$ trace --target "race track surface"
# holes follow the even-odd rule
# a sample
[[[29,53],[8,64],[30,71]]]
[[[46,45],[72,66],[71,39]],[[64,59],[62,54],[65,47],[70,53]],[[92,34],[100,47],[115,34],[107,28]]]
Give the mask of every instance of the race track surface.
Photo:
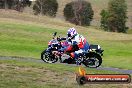
[[[0,60],[14,60],[26,62],[34,62],[38,63],[47,64],[45,63],[40,59],[27,58],[19,57],[14,57],[16,56],[12,57],[0,56]],[[105,70],[117,72],[125,74],[132,74],[132,70],[122,69],[110,67],[99,67],[97,68],[92,68],[94,69],[101,70]],[[71,64],[66,64],[57,62],[56,64],[61,64],[68,65],[75,66],[77,65]]]

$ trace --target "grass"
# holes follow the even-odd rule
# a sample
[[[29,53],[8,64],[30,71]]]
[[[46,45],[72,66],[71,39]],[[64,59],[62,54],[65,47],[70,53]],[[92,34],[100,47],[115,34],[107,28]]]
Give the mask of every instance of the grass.
[[[132,58],[132,54],[131,50],[132,46],[132,42],[128,42],[126,41],[122,42],[118,42],[110,41],[112,42],[108,41],[110,42],[105,42],[105,44],[101,44],[103,47],[105,51],[104,52],[104,58],[103,56],[104,59],[103,66],[109,66],[121,68],[127,69],[131,69],[132,65],[129,63],[132,63],[132,59],[130,58]]]
[[[78,72],[78,67],[76,66],[72,66],[67,64],[47,64],[40,62],[35,62],[31,61],[33,62],[28,61],[24,60],[26,61],[18,60],[0,60],[0,63],[3,64],[11,65],[16,66],[23,67],[27,68],[25,67],[29,68],[27,67],[36,68],[37,68],[49,70],[56,72],[58,72],[62,74],[66,72],[72,72],[73,73]],[[83,67],[86,69],[88,75],[89,74],[108,74],[109,72],[109,74],[113,73],[117,74],[119,72],[108,71],[102,70],[98,70],[98,71],[95,69]],[[54,65],[54,67],[52,66]]]
[[[62,64],[54,64],[54,66],[53,68],[53,64],[48,64],[33,62],[22,61],[16,60],[0,60],[0,80],[0,87],[3,88],[9,88],[10,85],[10,88],[30,88],[65,88],[78,88],[76,87],[83,88],[87,88],[87,87],[91,88],[96,87],[100,88],[104,88],[115,87],[113,88],[120,87],[129,87],[132,85],[122,84],[107,84],[107,87],[106,84],[90,84],[82,86],[80,86],[76,83],[75,78],[75,72],[77,72],[78,67],[71,66]],[[116,72],[108,71],[99,70],[87,68],[87,69],[85,68],[88,74],[110,74],[112,73],[117,74]]]
[[[45,28],[37,26],[27,25],[18,24],[4,23],[0,23],[0,28],[1,34],[0,39],[1,43],[0,44],[1,49],[4,49],[0,51],[2,56],[4,54],[1,52],[6,51],[3,53],[7,54],[5,52],[7,51],[8,54],[8,51],[17,52],[19,56],[19,52],[20,53],[24,56],[23,54],[25,53],[26,56],[30,56],[31,53],[34,53],[34,56],[38,57],[40,53],[43,49],[47,47],[48,40],[50,40],[50,38],[44,39],[49,36],[47,35],[49,34],[55,31],[55,30],[57,31],[59,30],[53,29]],[[37,51],[38,53],[36,56]],[[39,50],[42,49],[41,51]]]
[[[132,34],[132,29],[130,29],[126,32],[129,34]]]
[[[0,25],[0,42],[1,40],[0,47],[0,55],[7,56],[16,56],[27,57],[31,57],[39,59],[40,58],[40,54],[47,46],[48,41],[51,39],[52,35],[52,33],[56,31],[62,35],[63,36],[65,36],[65,30],[62,29],[62,30],[56,28],[56,29],[37,25],[35,24],[34,26],[34,23],[30,24],[22,23],[24,24],[19,23],[3,22],[1,20]],[[92,28],[88,28],[89,30],[77,27],[81,30],[77,30],[80,31],[78,32],[84,35],[89,41],[89,43],[98,44],[100,44],[105,51],[104,53],[103,62],[103,66],[115,67],[127,69],[131,69],[132,65],[132,52],[131,50],[132,46],[132,42],[131,35],[114,33],[109,33],[96,30]],[[86,30],[86,32],[82,32],[82,30]],[[110,34],[109,35],[109,36],[106,35]],[[92,31],[93,30],[95,31]],[[90,35],[87,35],[88,34]],[[117,38],[114,38],[115,37]],[[113,38],[115,39],[112,39]]]

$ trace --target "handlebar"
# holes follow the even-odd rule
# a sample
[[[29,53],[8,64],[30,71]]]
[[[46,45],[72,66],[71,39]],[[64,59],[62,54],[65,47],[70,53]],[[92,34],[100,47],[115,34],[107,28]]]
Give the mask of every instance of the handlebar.
[[[57,37],[57,41],[62,41],[61,38]]]

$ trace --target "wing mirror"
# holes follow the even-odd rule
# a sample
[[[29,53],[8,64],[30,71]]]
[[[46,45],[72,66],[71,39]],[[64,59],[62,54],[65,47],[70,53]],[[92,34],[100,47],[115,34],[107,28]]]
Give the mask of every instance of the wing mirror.
[[[54,38],[57,34],[57,32],[54,32],[53,34]]]

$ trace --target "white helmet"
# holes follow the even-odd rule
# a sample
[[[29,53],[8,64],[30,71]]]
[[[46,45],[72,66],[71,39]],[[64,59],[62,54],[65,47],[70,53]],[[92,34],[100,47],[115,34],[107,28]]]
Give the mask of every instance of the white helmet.
[[[74,28],[69,28],[67,33],[68,37],[72,37],[77,34],[77,32],[75,28],[73,27]]]

